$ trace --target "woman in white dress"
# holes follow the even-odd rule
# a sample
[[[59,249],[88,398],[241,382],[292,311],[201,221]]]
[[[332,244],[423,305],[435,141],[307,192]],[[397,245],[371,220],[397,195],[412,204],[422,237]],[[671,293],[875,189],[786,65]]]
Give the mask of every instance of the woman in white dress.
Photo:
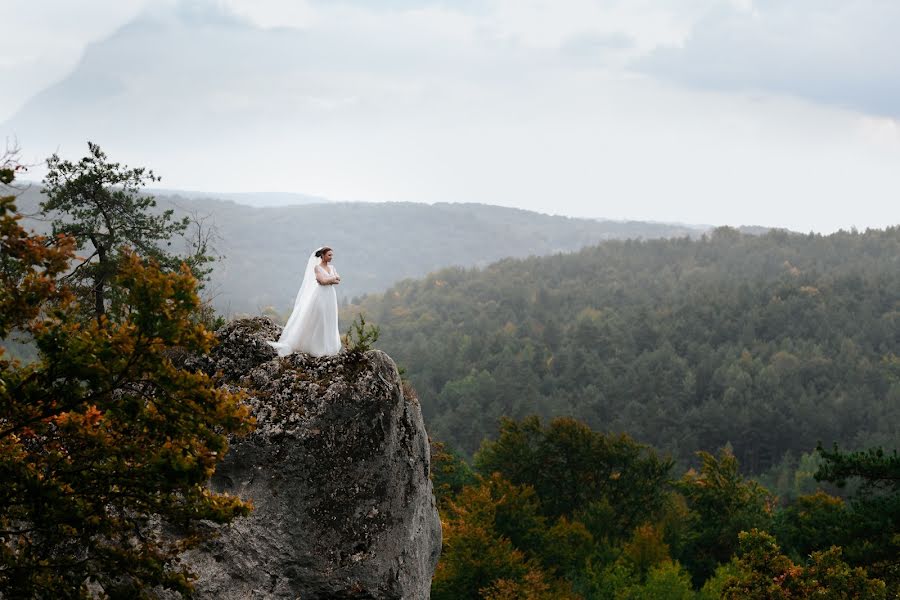
[[[340,277],[331,263],[333,258],[333,250],[327,246],[318,249],[310,256],[301,286],[296,298],[293,310],[277,342],[267,342],[277,350],[279,356],[286,356],[294,352],[305,352],[314,356],[337,355],[342,350],[338,324],[336,291],[333,286],[340,283]]]

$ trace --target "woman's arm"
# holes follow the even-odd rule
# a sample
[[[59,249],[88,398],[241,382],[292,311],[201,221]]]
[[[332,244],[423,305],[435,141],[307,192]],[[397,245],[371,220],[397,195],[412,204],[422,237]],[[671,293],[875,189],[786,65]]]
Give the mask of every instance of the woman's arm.
[[[340,277],[336,275],[334,276],[329,275],[324,269],[319,266],[315,266],[315,274],[317,282],[321,285],[334,285],[340,281]]]

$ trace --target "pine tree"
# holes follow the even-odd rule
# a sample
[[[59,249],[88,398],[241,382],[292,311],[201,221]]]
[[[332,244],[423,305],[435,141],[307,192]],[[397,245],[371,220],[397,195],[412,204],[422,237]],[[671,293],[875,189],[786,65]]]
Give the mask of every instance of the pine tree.
[[[76,242],[70,237],[45,238],[23,230],[11,196],[0,199],[0,341],[19,331],[34,341],[40,358],[26,366],[0,353],[0,598],[81,598],[89,594],[135,599],[157,585],[182,593],[190,592],[189,573],[174,561],[180,552],[200,541],[197,526],[204,519],[222,523],[249,512],[250,505],[232,496],[211,493],[205,485],[227,450],[228,435],[246,432],[251,424],[238,395],[217,387],[208,375],[179,368],[171,359],[173,348],[197,353],[208,351],[214,338],[193,318],[199,304],[195,279],[187,268],[167,273],[154,260],[145,260],[126,249],[116,249],[116,269],[101,276],[117,290],[119,308],[115,313],[84,320],[73,290],[59,276],[69,271]],[[13,168],[0,169],[0,180],[7,184],[13,180]]]
[[[122,248],[126,246],[141,257],[154,259],[163,270],[176,271],[184,261],[190,266],[195,276],[201,278],[208,273],[204,266],[212,259],[206,253],[206,241],[201,235],[190,256],[180,257],[171,252],[172,238],[185,232],[190,222],[188,216],[175,221],[172,209],[156,213],[154,197],[141,192],[144,185],[161,180],[152,171],[144,168],[132,168],[110,161],[98,145],[88,141],[89,154],[76,162],[64,160],[55,154],[48,159],[48,173],[44,180],[44,192],[48,199],[41,204],[42,213],[53,218],[53,233],[71,236],[76,241],[76,250],[89,253],[66,276],[87,311],[90,306],[94,317],[99,320],[118,299],[116,291],[110,284],[123,260]]]

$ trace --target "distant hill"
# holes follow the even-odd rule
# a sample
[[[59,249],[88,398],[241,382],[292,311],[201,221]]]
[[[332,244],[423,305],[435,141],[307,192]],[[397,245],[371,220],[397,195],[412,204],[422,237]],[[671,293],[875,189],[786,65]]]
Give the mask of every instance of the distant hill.
[[[607,239],[699,236],[703,231],[690,226],[653,223],[602,221],[552,216],[523,210],[478,204],[358,203],[323,203],[274,207],[252,207],[232,201],[204,197],[156,196],[161,208],[174,207],[178,213],[209,217],[206,224],[215,224],[219,238],[215,248],[224,258],[216,264],[209,287],[217,308],[226,314],[259,312],[271,306],[280,314],[290,309],[309,254],[318,246],[329,245],[335,249],[335,265],[344,278],[337,292],[344,301],[367,293],[383,291],[400,280],[417,277],[448,266],[483,267],[502,258],[572,252]],[[39,184],[32,184],[16,202],[24,213],[35,212],[40,201]],[[38,229],[46,224],[32,222]]]
[[[328,203],[328,199],[316,196],[286,192],[242,192],[238,193],[220,192],[210,192],[169,189],[148,189],[148,192],[158,196],[177,196],[192,199],[208,199],[229,200],[237,203],[255,207],[269,207],[307,204]]]

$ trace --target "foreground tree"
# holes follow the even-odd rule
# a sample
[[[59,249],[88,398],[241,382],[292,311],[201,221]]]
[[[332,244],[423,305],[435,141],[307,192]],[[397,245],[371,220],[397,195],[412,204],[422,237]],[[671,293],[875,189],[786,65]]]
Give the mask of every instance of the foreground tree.
[[[738,461],[726,446],[716,456],[705,452],[697,452],[702,464],[699,472],[692,469],[685,474],[678,484],[678,489],[684,496],[690,510],[689,529],[678,556],[692,574],[696,584],[700,584],[710,576],[719,564],[727,562],[738,548],[738,536],[740,532],[755,528],[767,529],[771,523],[774,501],[767,490],[754,481],[744,478],[740,473]]]
[[[830,452],[820,446],[817,450],[825,461],[814,476],[819,481],[828,481],[842,488],[852,481],[860,484],[851,498],[844,515],[843,528],[844,551],[850,564],[864,566],[869,573],[885,581],[892,596],[900,596],[900,457],[896,450],[889,453],[880,448],[857,452],[843,452],[836,445]]]
[[[820,490],[813,494],[801,496],[777,513],[773,522],[773,533],[788,555],[797,560],[801,560],[817,550],[825,550],[834,545],[843,546],[853,541],[853,533],[847,530],[850,517],[847,506],[843,500]]]
[[[430,444],[431,462],[431,469],[430,476],[432,480],[435,497],[440,508],[445,501],[451,499],[461,491],[464,486],[477,483],[475,474],[469,465],[459,454],[442,442],[432,440]]]
[[[846,599],[857,598],[875,600],[887,598],[884,582],[869,577],[864,569],[851,567],[844,562],[840,547],[833,547],[827,551],[813,553],[806,565],[797,565],[782,553],[774,538],[770,534],[754,529],[740,534],[740,549],[738,557],[733,561],[730,573],[724,572],[725,581],[722,587],[721,598],[728,600],[761,600]]]
[[[16,330],[35,340],[40,360],[26,366],[5,359],[0,348],[0,520],[0,596],[11,598],[77,598],[89,593],[132,598],[157,585],[183,593],[190,592],[189,573],[173,561],[179,552],[199,541],[196,526],[203,518],[222,523],[249,511],[249,506],[233,497],[211,493],[204,485],[227,450],[227,436],[249,430],[249,417],[238,396],[215,386],[207,374],[185,371],[170,361],[172,347],[200,353],[209,350],[213,336],[192,318],[199,304],[195,280],[186,266],[176,273],[164,273],[154,261],[145,261],[129,251],[116,248],[117,269],[101,276],[116,288],[119,299],[116,312],[84,322],[70,288],[58,285],[58,276],[68,270],[74,243],[68,236],[51,240],[25,232],[19,224],[12,197],[0,199],[0,340]],[[0,170],[4,183],[12,181],[11,169]]]
[[[538,513],[537,501],[531,487],[514,485],[497,475],[487,478],[480,478],[475,485],[466,485],[454,499],[446,500],[442,508],[443,545],[441,558],[432,582],[431,595],[435,600],[454,600],[462,598],[477,598],[485,600],[552,600],[578,599],[566,581],[554,577],[553,570],[545,568],[534,554],[545,540],[545,520]]]
[[[627,435],[609,435],[594,431],[582,423],[570,418],[556,418],[544,426],[538,417],[532,416],[519,421],[504,418],[501,422],[500,435],[496,441],[485,442],[475,457],[475,466],[484,475],[498,472],[515,484],[532,486],[541,500],[541,510],[547,518],[575,517],[584,521],[595,537],[616,540],[625,540],[635,527],[648,520],[653,521],[665,505],[671,460],[659,457],[651,448],[636,442]]]
[[[190,256],[180,257],[169,251],[174,236],[184,233],[190,222],[189,217],[173,220],[173,210],[154,213],[155,199],[151,196],[140,192],[145,185],[160,180],[152,171],[141,168],[131,168],[110,161],[97,144],[88,142],[89,154],[75,163],[61,159],[56,153],[47,160],[48,173],[43,183],[47,200],[41,204],[43,214],[52,216],[54,234],[67,234],[75,239],[78,251],[90,252],[67,276],[85,308],[91,307],[94,317],[99,319],[117,299],[115,287],[110,285],[124,258],[121,248],[127,246],[143,258],[151,258],[164,270],[177,271],[185,261],[199,280],[208,273],[204,266],[212,259],[206,254],[209,237],[198,232]]]

